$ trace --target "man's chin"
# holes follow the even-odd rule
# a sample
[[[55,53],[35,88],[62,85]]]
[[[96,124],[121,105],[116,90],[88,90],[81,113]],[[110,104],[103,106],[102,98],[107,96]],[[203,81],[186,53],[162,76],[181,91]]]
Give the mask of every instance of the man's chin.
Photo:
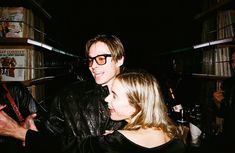
[[[104,85],[104,81],[97,79],[95,80],[96,84],[102,85],[103,83]]]

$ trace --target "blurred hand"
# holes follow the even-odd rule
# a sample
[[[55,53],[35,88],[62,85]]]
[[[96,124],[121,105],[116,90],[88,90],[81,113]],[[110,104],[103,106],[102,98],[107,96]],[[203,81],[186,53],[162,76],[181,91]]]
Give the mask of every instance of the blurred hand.
[[[38,130],[34,122],[34,118],[36,117],[36,114],[32,114],[30,115],[29,115],[21,125],[23,127],[27,129],[32,129],[30,130],[38,131]]]
[[[28,129],[26,129],[22,126],[16,122],[16,121],[6,114],[3,110],[6,106],[7,105],[0,105],[0,135],[3,136],[13,137],[20,140],[24,142],[25,140],[26,134]]]
[[[213,97],[216,103],[221,103],[224,98],[224,91],[220,90],[217,91],[213,93]]]
[[[36,117],[36,114],[32,114],[30,115],[29,115],[21,125],[22,127],[26,129],[30,129],[35,131],[39,131],[38,130],[36,127],[36,126],[34,122],[34,118]],[[25,141],[24,142],[23,140],[22,145],[25,146]]]
[[[15,131],[20,126],[16,121],[6,114],[3,110],[6,106],[4,105],[0,105],[0,135],[5,136],[13,136]]]
[[[105,130],[105,133],[102,135],[107,135],[113,133],[113,130]]]
[[[179,111],[183,109],[183,108],[181,104],[177,104],[179,105],[175,105],[173,108],[174,112],[181,112]]]

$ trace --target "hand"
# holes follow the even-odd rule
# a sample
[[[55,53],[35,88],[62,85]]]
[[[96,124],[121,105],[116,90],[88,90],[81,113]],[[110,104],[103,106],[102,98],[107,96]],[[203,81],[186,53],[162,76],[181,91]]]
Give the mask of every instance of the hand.
[[[181,104],[179,104],[174,106],[173,107],[173,111],[176,112],[181,112],[179,111],[183,109],[183,108]]]
[[[19,127],[18,123],[5,113],[3,110],[6,106],[1,105],[0,108],[0,135],[5,136],[11,136],[12,132]]]
[[[113,133],[113,130],[105,130],[105,133],[102,135],[107,135]]]
[[[3,110],[6,106],[4,105],[0,105],[0,135],[5,136],[13,137],[23,141],[25,141],[25,137],[26,135],[27,129],[24,128],[19,125],[16,121],[6,114]]]
[[[32,114],[30,115],[29,115],[21,125],[23,127],[26,129],[30,129],[35,131],[39,131],[38,130],[36,127],[36,126],[34,122],[34,118],[36,117],[36,114]],[[25,141],[24,142],[23,140],[22,145],[25,146]]]
[[[216,103],[221,103],[224,98],[224,93],[223,95],[224,91],[220,90],[217,91],[213,93],[213,97]]]
[[[34,122],[34,118],[36,117],[36,114],[32,114],[28,116],[25,120],[21,126],[27,129],[32,129],[30,130],[38,131],[38,130]]]
[[[7,105],[1,105],[0,103],[0,111],[4,109],[6,106]]]

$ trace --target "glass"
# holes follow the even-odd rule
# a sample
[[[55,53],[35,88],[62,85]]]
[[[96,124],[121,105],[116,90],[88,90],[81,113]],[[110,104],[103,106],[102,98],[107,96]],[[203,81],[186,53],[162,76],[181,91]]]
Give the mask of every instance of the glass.
[[[106,64],[107,60],[107,57],[111,57],[111,54],[100,54],[102,55],[98,55],[94,57],[88,57],[88,66],[91,67],[93,63],[94,59],[98,65],[102,65]]]
[[[178,123],[183,123],[188,122],[185,120],[185,116],[184,112],[185,114],[184,109],[181,109],[180,112],[180,119],[176,121],[180,122]]]
[[[191,108],[185,107],[181,109],[180,110],[180,116],[179,114],[180,118],[176,121],[181,124],[186,123],[190,122],[189,121],[189,119],[191,112]]]

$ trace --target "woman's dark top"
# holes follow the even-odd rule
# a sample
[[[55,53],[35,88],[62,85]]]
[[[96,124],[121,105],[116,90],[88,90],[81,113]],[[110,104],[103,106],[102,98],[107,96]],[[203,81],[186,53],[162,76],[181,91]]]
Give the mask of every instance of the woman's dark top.
[[[151,148],[147,148],[134,143],[128,139],[118,131],[114,131],[112,134],[97,136],[90,136],[84,139],[76,145],[77,149],[76,148],[77,153],[184,153],[185,151],[185,144],[179,139],[173,139],[166,143],[162,145],[155,147]],[[57,153],[60,151],[56,150],[60,147],[58,143],[58,148],[54,148],[51,150],[47,142],[53,141],[48,137],[47,141],[45,141],[45,136],[43,136],[38,132],[34,132],[36,131],[29,130],[27,133],[27,138],[31,143],[30,147],[29,145],[28,147],[28,151],[34,153],[38,153],[42,151],[46,153]]]
[[[179,139],[173,139],[166,143],[162,145],[155,147],[151,148],[147,148],[139,145],[131,141],[119,132],[117,131],[112,132],[114,133],[105,136],[93,137],[92,136],[86,139],[79,145],[78,145],[80,152],[81,153],[181,153],[185,152],[185,146],[183,142]]]

